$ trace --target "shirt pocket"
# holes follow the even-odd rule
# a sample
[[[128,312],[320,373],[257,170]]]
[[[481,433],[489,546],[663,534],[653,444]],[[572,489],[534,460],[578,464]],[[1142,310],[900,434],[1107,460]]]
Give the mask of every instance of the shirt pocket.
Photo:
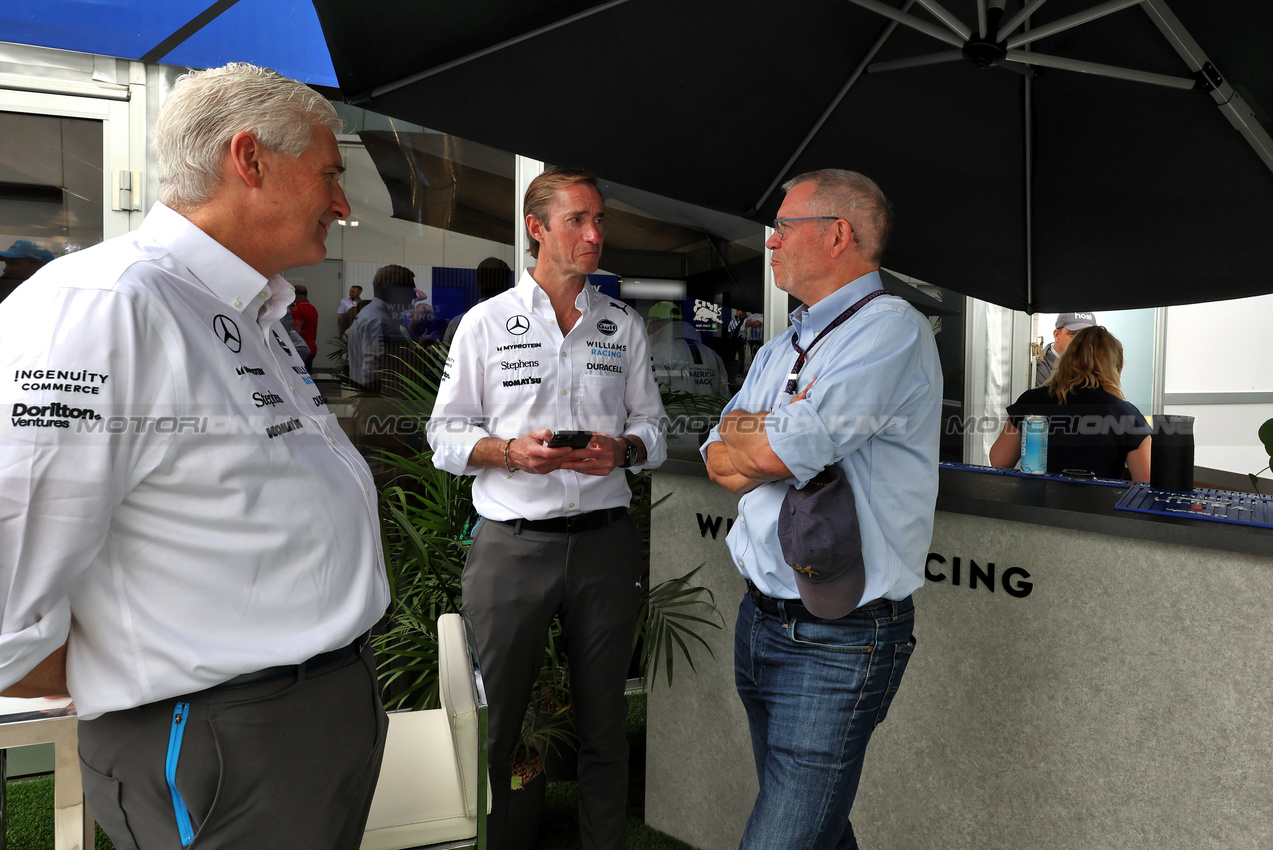
[[[619,436],[615,427],[625,422],[627,413],[625,403],[626,375],[622,372],[608,371],[586,373],[579,381],[579,392],[575,404],[576,413],[583,428]],[[625,370],[630,366],[626,363],[602,364]]]

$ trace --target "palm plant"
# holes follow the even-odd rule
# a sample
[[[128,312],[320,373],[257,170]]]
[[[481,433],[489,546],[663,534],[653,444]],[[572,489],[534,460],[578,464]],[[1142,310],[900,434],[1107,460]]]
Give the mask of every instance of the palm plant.
[[[381,456],[382,463],[394,471],[391,483],[381,488],[380,501],[392,599],[387,629],[375,639],[387,706],[404,708],[421,708],[437,706],[436,618],[443,612],[459,610],[461,574],[473,521],[471,477],[454,475],[435,469],[428,450],[405,455],[386,450]],[[638,619],[632,645],[641,647],[640,668],[643,684],[662,667],[670,686],[677,656],[693,667],[694,646],[712,650],[698,632],[703,627],[722,629],[724,622],[710,590],[691,581],[702,565],[681,576],[646,589],[646,616]],[[401,389],[400,415],[423,430],[437,393],[437,383],[447,356],[446,346],[435,344],[409,358],[401,358],[396,380]],[[649,472],[628,475],[634,496],[631,513],[648,546],[650,504]],[[550,634],[540,684],[559,682],[558,693],[568,693],[568,667],[557,647],[558,632]],[[717,415],[721,406],[689,393],[667,393],[664,405],[676,415]],[[552,744],[559,736],[529,731],[526,737],[533,742],[537,737]],[[563,705],[550,707],[550,714]]]

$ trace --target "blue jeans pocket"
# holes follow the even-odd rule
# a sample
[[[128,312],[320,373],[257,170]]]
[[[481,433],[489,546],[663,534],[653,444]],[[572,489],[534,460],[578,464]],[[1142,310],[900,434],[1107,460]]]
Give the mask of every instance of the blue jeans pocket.
[[[917,644],[916,638],[912,635],[909,641],[903,644],[893,645],[893,662],[888,685],[886,689],[877,714],[875,725],[877,726],[884,721],[894,698],[899,689],[902,677]]]

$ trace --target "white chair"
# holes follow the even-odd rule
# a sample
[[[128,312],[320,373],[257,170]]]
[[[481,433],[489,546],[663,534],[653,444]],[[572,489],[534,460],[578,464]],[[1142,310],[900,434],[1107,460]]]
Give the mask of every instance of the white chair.
[[[486,850],[486,819],[490,803],[486,753],[487,707],[478,662],[471,650],[462,616],[449,612],[438,619],[439,680],[442,708],[436,710],[391,712],[383,764],[360,850],[406,850],[410,848],[451,848],[474,847]]]
[[[77,720],[70,698],[57,700],[41,699],[0,698],[0,748],[19,747],[45,743],[54,743],[54,845],[57,850],[91,850],[94,843],[94,822],[83,796],[77,746]],[[4,789],[0,787],[0,831],[4,828]],[[4,758],[0,757],[0,784],[3,780]]]

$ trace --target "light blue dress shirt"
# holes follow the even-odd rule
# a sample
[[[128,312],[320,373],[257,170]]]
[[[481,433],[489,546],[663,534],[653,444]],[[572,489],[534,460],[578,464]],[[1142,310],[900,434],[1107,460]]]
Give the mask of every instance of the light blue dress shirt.
[[[806,398],[792,404],[783,389],[798,355],[791,342],[795,332],[803,348],[850,306],[882,286],[878,272],[870,272],[808,308],[803,305],[791,314],[792,325],[759,350],[742,388],[724,410],[771,411],[765,426],[770,445],[795,478],[763,484],[740,498],[738,518],[726,540],[738,570],[768,596],[791,599],[800,597],[792,570],[783,559],[777,532],[779,510],[789,485],[803,486],[832,461],[840,464],[855,492],[866,573],[865,599],[902,599],[923,584],[923,570],[931,539],[938,482],[938,448],[942,398],[942,375],[933,333],[927,319],[902,299],[888,294],[874,299],[811,348],[797,383],[802,390],[817,378]],[[715,428],[701,450],[720,438]]]

